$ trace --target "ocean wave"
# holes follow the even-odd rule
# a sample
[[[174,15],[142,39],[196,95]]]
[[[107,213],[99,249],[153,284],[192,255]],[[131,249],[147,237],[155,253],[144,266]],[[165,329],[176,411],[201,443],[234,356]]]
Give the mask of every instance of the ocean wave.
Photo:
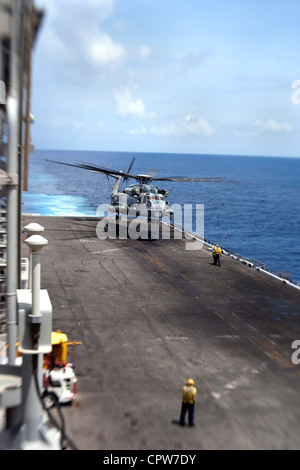
[[[88,206],[84,198],[79,196],[57,195],[27,193],[23,193],[23,202],[22,213],[34,213],[44,216],[53,216],[64,217],[68,216],[89,217],[94,217],[96,214],[96,207],[94,212]]]

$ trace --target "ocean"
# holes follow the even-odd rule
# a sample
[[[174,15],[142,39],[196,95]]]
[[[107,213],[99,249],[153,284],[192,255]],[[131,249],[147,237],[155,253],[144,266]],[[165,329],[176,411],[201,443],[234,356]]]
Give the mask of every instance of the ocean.
[[[23,213],[35,213],[48,216],[95,216],[98,206],[110,202],[111,188],[106,176],[67,166],[50,163],[47,159],[70,163],[88,163],[107,167],[111,169],[127,171],[133,157],[137,158],[131,172],[136,174],[157,171],[156,176],[175,176],[220,177],[241,183],[188,183],[168,182],[156,183],[159,187],[167,189],[170,194],[168,198],[170,204],[204,204],[204,234],[207,241],[220,244],[223,248],[246,258],[258,260],[263,263],[274,273],[286,275],[294,282],[300,283],[300,249],[299,245],[300,225],[300,158],[286,158],[216,155],[110,152],[60,151],[40,150],[30,156],[29,192],[23,192]]]

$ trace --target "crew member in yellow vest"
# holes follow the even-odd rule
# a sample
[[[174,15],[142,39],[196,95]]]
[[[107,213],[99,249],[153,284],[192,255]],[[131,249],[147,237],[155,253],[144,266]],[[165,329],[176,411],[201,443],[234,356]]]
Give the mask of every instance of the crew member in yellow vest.
[[[220,257],[221,257],[222,251],[218,244],[216,245],[213,250],[213,251],[214,265],[216,265],[221,266]]]
[[[188,411],[189,426],[194,426],[194,415],[195,399],[197,391],[195,387],[195,384],[193,379],[189,379],[186,384],[183,388],[182,409],[181,410],[180,421],[180,425],[184,426],[185,422],[185,416]]]

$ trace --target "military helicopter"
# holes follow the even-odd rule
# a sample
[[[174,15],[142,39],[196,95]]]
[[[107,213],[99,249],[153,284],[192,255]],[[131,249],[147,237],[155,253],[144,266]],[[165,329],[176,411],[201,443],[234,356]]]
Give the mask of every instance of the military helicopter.
[[[167,200],[170,192],[166,189],[159,189],[152,183],[157,181],[164,182],[232,182],[219,178],[187,177],[177,176],[155,177],[155,172],[150,172],[150,174],[131,174],[130,172],[135,160],[134,156],[127,172],[112,170],[104,167],[87,164],[73,164],[60,162],[51,160],[46,160],[55,163],[80,168],[96,173],[101,173],[106,175],[112,187],[111,200],[111,211],[116,213],[116,218],[119,219],[121,214],[133,214],[137,217],[142,216],[148,217],[148,220],[152,218],[161,218],[166,216],[170,217],[173,213]],[[133,179],[137,182],[130,185],[121,191],[120,186],[129,179]],[[109,179],[113,177],[116,181],[113,187]]]

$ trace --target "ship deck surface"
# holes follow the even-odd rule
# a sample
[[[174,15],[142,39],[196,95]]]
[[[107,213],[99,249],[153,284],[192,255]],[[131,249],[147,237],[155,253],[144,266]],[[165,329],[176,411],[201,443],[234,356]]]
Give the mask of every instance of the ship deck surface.
[[[68,335],[69,340],[81,341],[82,345],[70,346],[70,361],[74,363],[78,381],[78,398],[72,407],[63,407],[68,432],[79,449],[170,449],[174,450],[207,449],[300,449],[300,365],[294,365],[291,359],[293,341],[300,339],[300,292],[223,255],[221,268],[213,265],[211,253],[204,246],[202,250],[186,250],[186,240],[140,240],[98,239],[95,232],[98,220],[91,218],[25,216],[23,223],[37,222],[45,227],[44,235],[50,243],[42,251],[42,288],[48,290],[53,309],[53,330],[60,330]],[[181,405],[182,387],[189,377],[194,378],[198,392],[195,410],[195,428],[180,427],[178,423]],[[27,256],[27,248],[24,243],[22,256]]]

